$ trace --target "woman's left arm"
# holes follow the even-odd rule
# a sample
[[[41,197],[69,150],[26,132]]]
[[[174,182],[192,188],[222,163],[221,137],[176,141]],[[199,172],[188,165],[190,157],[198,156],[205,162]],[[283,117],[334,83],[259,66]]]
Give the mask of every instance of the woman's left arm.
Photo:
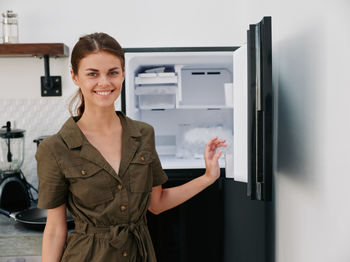
[[[175,187],[163,189],[161,185],[152,188],[151,200],[149,208],[150,211],[155,214],[159,214],[162,212],[177,206],[183,203],[203,190],[215,182],[219,178],[220,174],[220,168],[218,160],[222,154],[221,150],[215,151],[220,147],[226,147],[225,140],[214,137],[206,144],[204,155],[206,170],[205,174],[186,183],[182,185]]]

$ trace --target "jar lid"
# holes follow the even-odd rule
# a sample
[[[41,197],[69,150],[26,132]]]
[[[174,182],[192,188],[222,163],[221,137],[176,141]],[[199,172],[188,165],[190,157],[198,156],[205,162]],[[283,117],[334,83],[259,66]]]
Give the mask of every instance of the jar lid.
[[[0,130],[0,137],[3,138],[19,138],[24,137],[25,130],[21,129],[11,129],[11,122],[9,121],[8,120],[6,126],[3,126]]]
[[[11,10],[7,10],[6,12],[2,13],[2,16],[5,18],[13,18],[17,17],[17,14],[13,13],[13,11]]]

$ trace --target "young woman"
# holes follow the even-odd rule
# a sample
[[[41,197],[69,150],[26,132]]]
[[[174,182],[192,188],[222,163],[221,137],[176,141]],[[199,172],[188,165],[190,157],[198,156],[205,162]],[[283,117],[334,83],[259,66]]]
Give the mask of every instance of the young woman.
[[[220,171],[218,160],[223,152],[217,148],[226,146],[225,141],[214,137],[207,143],[204,154],[206,169],[205,174],[181,186],[163,189],[161,185],[167,181],[167,177],[163,170],[155,148],[154,133],[153,127],[146,123],[130,119],[120,111],[115,111],[114,102],[120,95],[124,78],[124,51],[115,39],[105,33],[95,33],[80,38],[73,49],[71,59],[71,75],[74,82],[78,87],[78,95],[82,101],[77,110],[77,116],[70,117],[64,124],[58,133],[47,138],[40,143],[36,154],[39,182],[39,197],[38,208],[47,209],[47,222],[43,236],[42,255],[42,262],[57,261],[81,262],[140,261],[154,262],[156,258],[147,226],[146,217],[147,209],[156,215],[183,203],[213,183],[219,176]],[[67,206],[75,222],[75,232],[69,233],[67,240],[66,213]]]

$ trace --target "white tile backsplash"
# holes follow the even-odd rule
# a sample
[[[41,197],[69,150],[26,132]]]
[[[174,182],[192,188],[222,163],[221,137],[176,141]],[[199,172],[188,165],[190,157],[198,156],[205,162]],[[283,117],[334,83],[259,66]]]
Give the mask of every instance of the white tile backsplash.
[[[37,147],[33,140],[38,137],[44,135],[51,135],[57,132],[70,115],[68,109],[68,105],[71,97],[46,97],[48,98],[30,99],[0,99],[0,125],[5,126],[7,121],[11,121],[11,126],[18,129],[25,129],[25,143],[24,162],[22,166],[22,172],[30,183],[37,187],[37,179],[35,154]]]
[[[73,95],[65,97],[49,97],[34,99],[0,99],[0,125],[5,126],[7,121],[11,121],[11,127],[25,130],[25,143],[24,162],[21,169],[27,180],[37,188],[37,173],[35,155],[37,147],[33,140],[42,135],[51,135],[56,133],[70,116],[68,108],[69,103],[73,96]],[[121,110],[120,99],[116,99],[115,106],[116,110]]]

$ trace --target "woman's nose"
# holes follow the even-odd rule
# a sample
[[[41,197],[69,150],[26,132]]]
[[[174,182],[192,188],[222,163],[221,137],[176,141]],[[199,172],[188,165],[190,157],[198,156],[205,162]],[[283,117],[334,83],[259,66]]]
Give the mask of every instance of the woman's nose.
[[[98,85],[99,86],[104,87],[102,86],[107,86],[109,85],[109,81],[107,77],[106,76],[102,76],[99,78]]]

